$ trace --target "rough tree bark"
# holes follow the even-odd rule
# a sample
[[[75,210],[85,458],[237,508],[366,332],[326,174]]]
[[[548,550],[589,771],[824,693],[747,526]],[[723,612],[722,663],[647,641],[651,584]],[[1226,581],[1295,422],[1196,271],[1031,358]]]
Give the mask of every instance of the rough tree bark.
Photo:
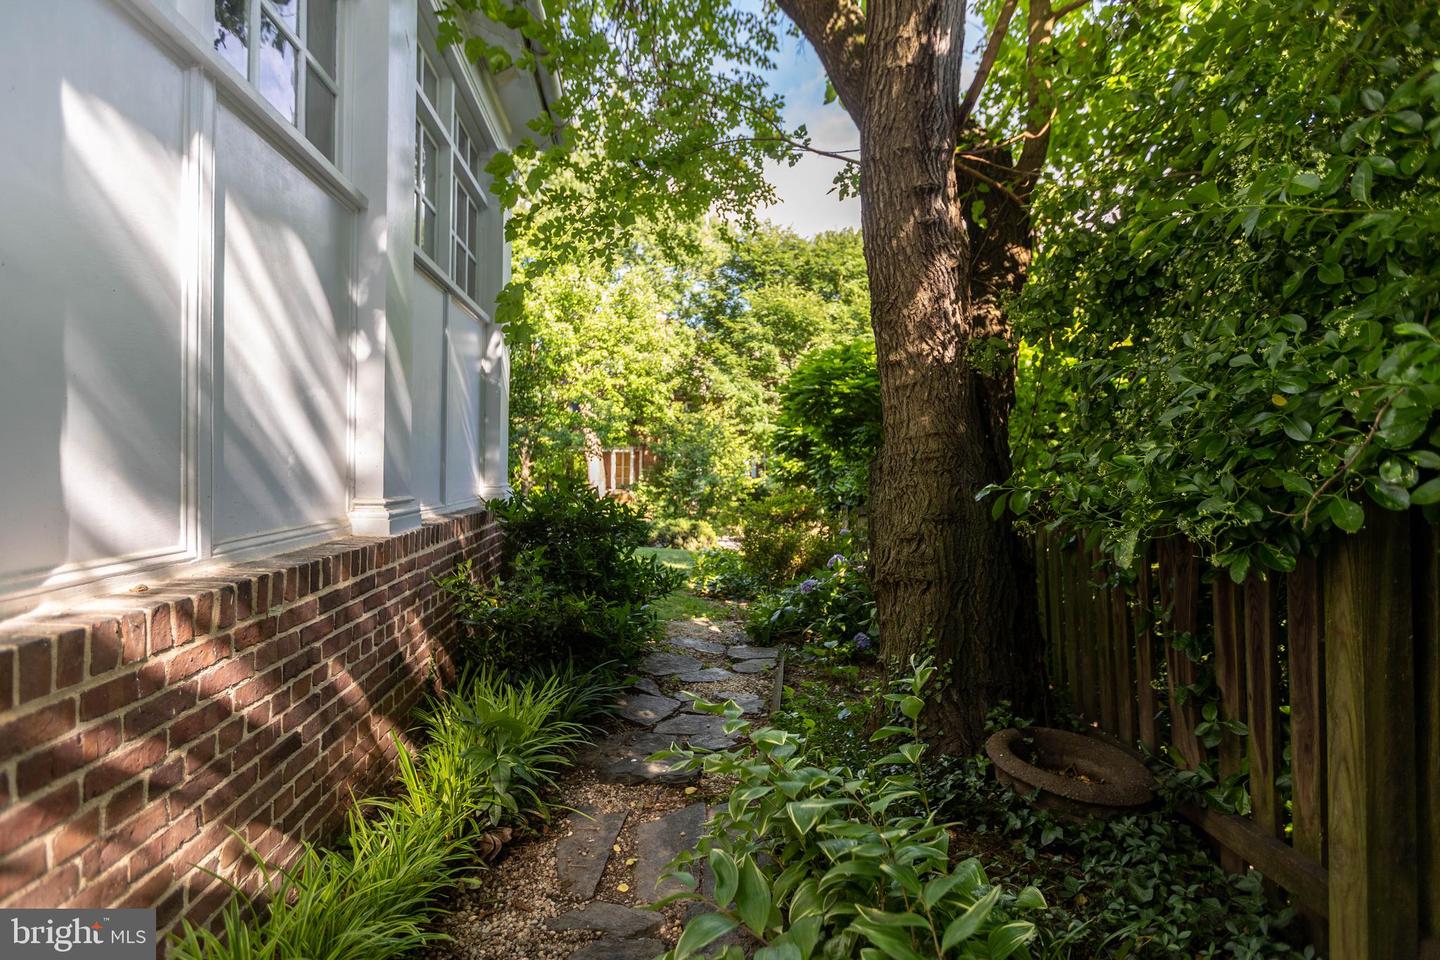
[[[862,220],[881,388],[884,441],[873,467],[870,500],[872,562],[883,657],[900,667],[913,655],[933,650],[948,679],[931,714],[942,745],[961,752],[979,748],[986,711],[1004,699],[1029,712],[1043,709],[1045,688],[1031,554],[1004,517],[992,520],[989,502],[976,501],[977,491],[1010,475],[1008,420],[1014,397],[1014,343],[1003,302],[1021,286],[1029,264],[1030,226],[1026,202],[1042,164],[1048,127],[1042,84],[1031,86],[1029,132],[1020,148],[990,146],[964,115],[989,72],[986,65],[962,105],[961,67],[965,21],[965,0],[871,0],[863,15],[853,0],[780,0],[780,4],[816,48],[842,103],[860,127]],[[1033,0],[1028,6],[1032,62],[1048,47],[1051,22],[1048,0]],[[971,203],[984,198],[985,215],[971,219]]]

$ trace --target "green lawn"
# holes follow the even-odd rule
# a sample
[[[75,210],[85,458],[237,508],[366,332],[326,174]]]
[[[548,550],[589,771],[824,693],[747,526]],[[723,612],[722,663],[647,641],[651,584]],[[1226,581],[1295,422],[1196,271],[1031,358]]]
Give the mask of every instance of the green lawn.
[[[634,552],[637,557],[655,556],[665,566],[682,571],[688,576],[693,570],[695,564],[696,552],[675,548],[641,547]]]
[[[689,619],[700,617],[715,619],[726,618],[730,612],[727,604],[697,596],[687,588],[681,588],[656,601],[654,605],[662,621]],[[673,548],[642,547],[636,550],[636,557],[654,556],[664,565],[689,575],[693,571],[696,552]]]

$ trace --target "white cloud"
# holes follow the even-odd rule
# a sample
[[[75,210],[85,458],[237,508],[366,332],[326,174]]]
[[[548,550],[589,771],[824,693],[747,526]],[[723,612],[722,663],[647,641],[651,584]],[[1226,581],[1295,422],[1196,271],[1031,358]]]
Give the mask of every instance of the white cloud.
[[[782,163],[768,165],[766,172],[779,197],[779,203],[758,208],[759,216],[808,236],[824,231],[860,225],[860,204],[858,198],[840,200],[833,183],[836,173],[844,166],[843,162],[812,154],[804,154],[793,167]],[[804,125],[810,134],[812,145],[817,148],[837,152],[857,149],[859,144],[858,131],[839,103],[823,104],[825,76],[809,45],[800,44],[779,54],[774,86],[786,97],[786,118],[790,126]]]

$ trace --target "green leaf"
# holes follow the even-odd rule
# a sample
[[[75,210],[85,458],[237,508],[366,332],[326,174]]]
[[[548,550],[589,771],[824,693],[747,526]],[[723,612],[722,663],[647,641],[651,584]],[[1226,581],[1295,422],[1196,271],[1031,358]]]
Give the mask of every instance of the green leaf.
[[[674,949],[675,960],[686,960],[738,926],[737,922],[730,917],[719,913],[707,913],[696,917],[687,924]]]
[[[924,702],[921,698],[911,695],[907,695],[901,702],[901,712],[909,719],[914,720],[918,718],[924,707]]]
[[[1025,921],[1014,921],[1001,926],[990,933],[988,944],[991,960],[1004,960],[1036,935],[1036,927],[1032,923]]]
[[[792,943],[782,943],[760,948],[752,955],[752,960],[804,960],[804,955],[799,946]]]
[[[993,909],[1000,896],[1000,887],[995,887],[947,926],[942,941],[942,950],[948,951],[958,944],[970,939],[979,931]]]
[[[1329,517],[1338,528],[1347,533],[1355,533],[1363,527],[1364,521],[1364,510],[1360,505],[1346,499],[1338,497],[1330,501],[1327,511]]]
[[[789,802],[786,806],[786,812],[801,834],[808,834],[828,811],[836,807],[847,805],[851,802],[841,798],[832,798],[828,799],[811,799]]]
[[[734,860],[727,851],[717,848],[710,851],[708,859],[709,865],[715,878],[715,902],[722,907],[727,906],[734,897],[738,883],[738,870]]]
[[[1423,506],[1440,503],[1440,477],[1435,477],[1415,488],[1410,494],[1410,503],[1414,505]]]
[[[1027,886],[1020,891],[1015,902],[1015,906],[1022,909],[1045,909],[1047,905],[1045,898],[1039,889],[1034,886]]]
[[[768,921],[771,908],[771,896],[769,886],[763,873],[752,858],[746,857],[739,869],[739,881],[736,899],[736,911],[747,927],[757,936],[763,937]]]

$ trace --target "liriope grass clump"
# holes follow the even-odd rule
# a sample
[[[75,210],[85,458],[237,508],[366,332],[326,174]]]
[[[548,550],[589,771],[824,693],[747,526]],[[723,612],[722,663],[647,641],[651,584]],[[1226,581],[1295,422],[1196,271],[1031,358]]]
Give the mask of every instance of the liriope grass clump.
[[[299,861],[285,869],[264,863],[252,848],[247,852],[260,866],[262,883],[256,897],[239,890],[224,910],[220,934],[188,924],[172,942],[172,956],[182,960],[380,960],[403,956],[443,936],[432,925],[442,892],[463,881],[474,868],[476,847],[493,829],[549,813],[543,796],[586,737],[589,723],[613,698],[615,688],[599,673],[562,670],[544,679],[509,680],[486,669],[463,678],[450,695],[431,700],[421,712],[422,747],[413,753],[400,744],[398,788],[394,796],[360,801],[348,815],[344,841],[332,849],[306,844]]]

